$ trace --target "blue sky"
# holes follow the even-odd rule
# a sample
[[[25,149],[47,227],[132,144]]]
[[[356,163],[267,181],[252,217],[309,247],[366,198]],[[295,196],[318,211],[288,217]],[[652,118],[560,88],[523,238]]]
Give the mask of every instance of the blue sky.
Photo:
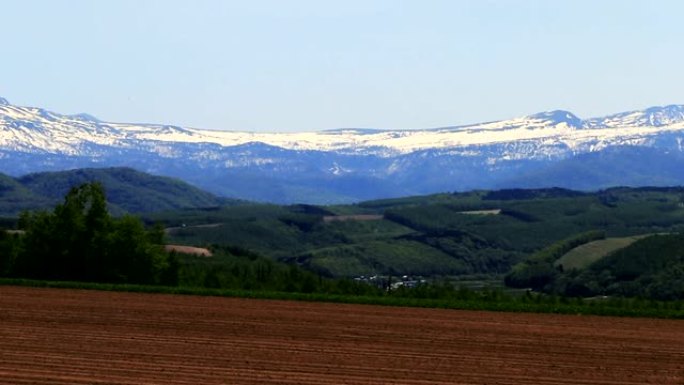
[[[5,0],[1,7],[2,57],[0,61],[0,95],[15,104],[38,106],[65,113],[86,112],[110,121],[166,123],[205,128],[259,131],[290,131],[353,127],[398,128],[427,128],[509,118],[551,109],[569,109],[583,118],[655,105],[684,103],[683,1],[578,0],[424,1],[340,1],[102,0]]]

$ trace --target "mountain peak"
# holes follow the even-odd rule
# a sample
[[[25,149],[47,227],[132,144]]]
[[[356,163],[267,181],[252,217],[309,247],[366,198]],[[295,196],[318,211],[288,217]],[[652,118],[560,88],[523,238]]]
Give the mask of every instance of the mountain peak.
[[[680,122],[684,121],[684,105],[669,105],[667,106],[658,106],[649,108],[644,111],[644,116],[652,126],[661,126]]]
[[[10,105],[10,104],[7,99],[0,97],[0,105]]]
[[[612,127],[629,126],[638,127],[645,126],[660,127],[684,122],[684,105],[668,105],[666,106],[656,106],[648,108],[644,110],[631,111],[615,114],[600,118],[591,119],[586,123],[590,127]]]
[[[94,122],[96,123],[101,122],[98,118],[92,115],[85,113],[80,113],[78,114],[70,115],[70,117],[80,120],[85,121]]]
[[[529,118],[545,120],[551,121],[555,124],[565,123],[572,127],[578,128],[582,126],[582,120],[572,113],[568,111],[564,110],[552,110],[548,111],[542,112],[529,116]]]
[[[680,105],[672,104],[673,105],[661,106],[657,106],[651,107],[646,109],[645,112],[650,113],[671,112],[679,112],[684,111],[684,105]]]

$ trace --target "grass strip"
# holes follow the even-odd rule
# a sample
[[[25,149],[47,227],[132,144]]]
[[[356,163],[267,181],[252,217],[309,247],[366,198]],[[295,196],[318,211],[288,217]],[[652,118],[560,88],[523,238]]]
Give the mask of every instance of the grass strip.
[[[510,312],[541,313],[630,317],[684,319],[684,305],[682,301],[672,302],[633,300],[620,298],[601,301],[591,300],[564,299],[556,297],[549,297],[533,300],[510,297],[490,299],[439,299],[399,297],[390,295],[378,296],[362,296],[321,293],[304,293],[218,289],[194,287],[176,287],[147,285],[35,280],[7,278],[0,278],[0,285],[48,288],[76,289],[141,293],[149,293],[224,297],[273,300],[287,300],[406,307],[433,308],[462,310]]]

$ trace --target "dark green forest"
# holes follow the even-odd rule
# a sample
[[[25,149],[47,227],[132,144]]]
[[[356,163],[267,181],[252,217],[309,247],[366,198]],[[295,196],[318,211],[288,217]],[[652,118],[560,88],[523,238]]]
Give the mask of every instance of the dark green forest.
[[[324,212],[306,205],[284,206],[249,204],[205,210],[187,210],[146,215],[145,220],[149,223],[161,222],[177,228],[167,234],[172,242],[199,246],[216,245],[237,245],[278,261],[293,263],[327,277],[351,277],[379,275],[417,275],[429,277],[451,277],[459,281],[469,277],[503,281],[503,277],[517,265],[545,249],[565,240],[586,236],[590,239],[680,232],[684,223],[684,188],[615,188],[594,193],[577,192],[560,189],[480,191],[364,202],[353,205],[323,207]],[[328,216],[377,215],[375,220],[328,221]],[[554,251],[553,259],[582,242],[571,242]],[[539,289],[539,284],[519,283],[512,286]],[[535,268],[546,268],[537,263]]]
[[[19,231],[11,233],[3,232],[0,241],[0,271],[3,275],[42,279],[102,282],[150,283],[177,283],[177,265],[168,254],[163,251],[163,228],[146,229],[138,218],[128,215],[115,218],[108,213],[103,186],[97,183],[91,183],[72,188],[67,194],[62,203],[57,205],[53,211],[23,212],[18,221]]]
[[[46,280],[198,287],[222,289],[261,290],[308,293],[319,292],[347,294],[354,293],[360,294],[378,292],[378,288],[352,281],[324,279],[293,264],[287,265],[235,246],[212,246],[213,256],[208,258],[166,252],[163,247],[166,242],[164,230],[160,225],[146,227],[139,218],[128,214],[114,217],[108,212],[104,189],[100,183],[87,183],[69,190],[62,202],[51,211],[23,212],[16,224],[19,229],[0,232],[0,277],[23,278]]]
[[[541,292],[572,297],[611,296],[649,298],[660,300],[678,300],[684,298],[684,233],[656,234],[637,241],[631,245],[611,253],[583,269],[563,269],[553,265],[558,256],[552,251],[568,245],[571,240],[562,241],[538,253],[515,266],[506,277],[506,283],[513,287],[531,287]]]

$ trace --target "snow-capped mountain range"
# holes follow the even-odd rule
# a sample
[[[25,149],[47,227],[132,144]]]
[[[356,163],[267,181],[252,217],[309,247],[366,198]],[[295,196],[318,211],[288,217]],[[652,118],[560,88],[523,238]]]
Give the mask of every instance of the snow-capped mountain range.
[[[636,176],[631,169],[593,181],[591,176],[602,170],[601,164],[609,158],[615,163],[639,153],[639,157],[669,157],[676,165],[683,151],[684,127],[684,106],[678,105],[651,108],[584,120],[567,111],[556,110],[507,120],[461,126],[411,130],[340,129],[313,132],[285,133],[261,133],[205,130],[167,125],[115,123],[101,121],[87,114],[63,115],[39,108],[14,106],[0,97],[0,172],[17,175],[33,172],[85,167],[128,166],[149,172],[179,177],[215,193],[242,198],[283,202],[333,202],[478,188],[555,185],[566,187],[591,189],[616,184],[684,184],[684,177],[671,170],[664,176],[659,169]],[[572,168],[597,156],[589,170],[592,175],[552,175],[540,180],[550,168]]]

